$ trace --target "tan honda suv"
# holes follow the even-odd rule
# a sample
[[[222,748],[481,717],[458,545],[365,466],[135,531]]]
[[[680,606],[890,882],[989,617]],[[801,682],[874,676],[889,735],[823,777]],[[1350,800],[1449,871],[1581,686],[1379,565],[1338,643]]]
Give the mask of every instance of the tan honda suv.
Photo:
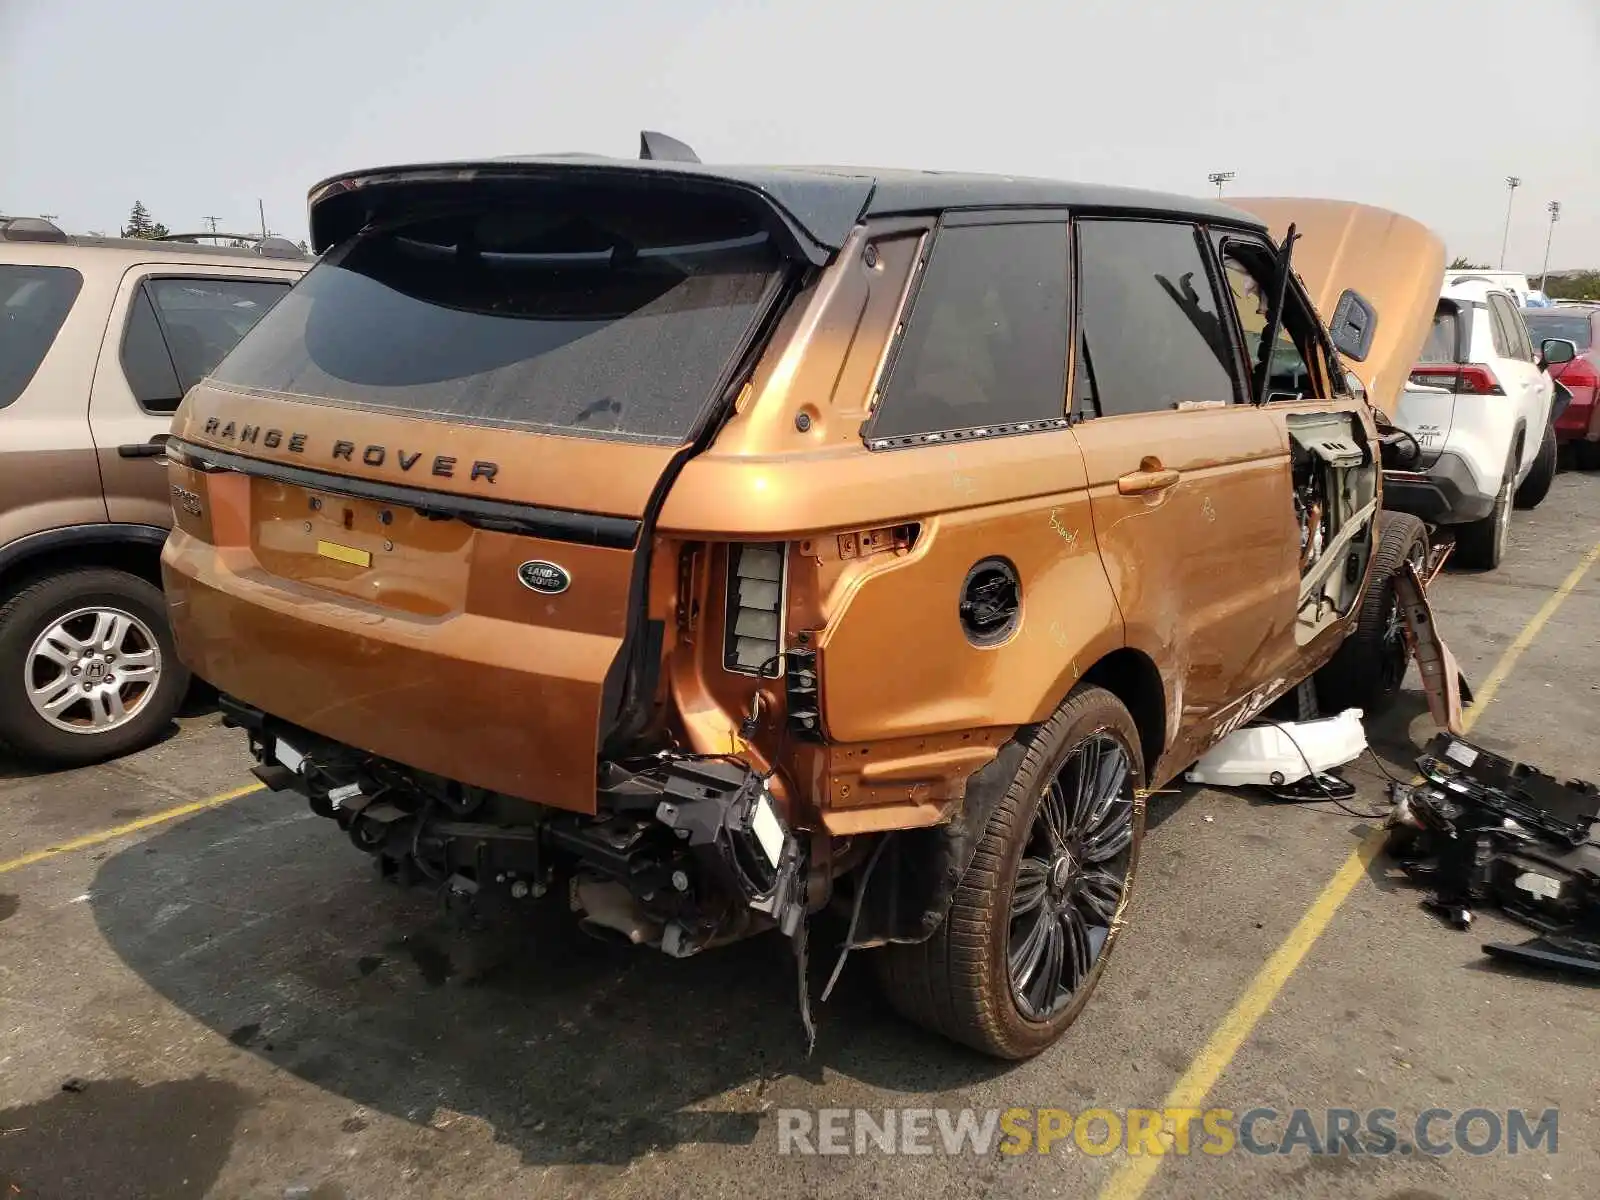
[[[269,786],[299,794],[391,873],[476,901],[566,903],[588,929],[682,957],[773,927],[794,939],[803,978],[810,913],[836,905],[902,1012],[999,1057],[1032,1055],[1056,1039],[1082,1008],[1121,929],[1145,823],[1145,798],[1221,737],[1314,675],[1331,707],[1372,692],[1367,663],[1393,649],[1367,605],[1403,561],[1417,526],[1382,527],[1373,403],[1398,390],[1430,324],[1443,249],[1420,225],[1347,205],[1307,212],[1333,269],[1369,296],[1333,289],[1325,325],[1265,220],[1206,200],[1040,180],[889,171],[704,166],[677,144],[646,136],[642,161],[538,157],[356,171],[314,188],[309,216],[320,263],[184,401],[169,444],[177,523],[162,559],[180,655],[220,689]]]
[[[183,392],[210,369],[311,264],[308,256],[282,240],[262,240],[247,249],[176,240],[150,241],[69,236],[46,220],[0,217],[0,742],[26,757],[56,766],[78,764],[128,752],[160,736],[179,706],[190,679],[174,650],[159,586],[159,553],[171,523],[171,496],[161,446]]]

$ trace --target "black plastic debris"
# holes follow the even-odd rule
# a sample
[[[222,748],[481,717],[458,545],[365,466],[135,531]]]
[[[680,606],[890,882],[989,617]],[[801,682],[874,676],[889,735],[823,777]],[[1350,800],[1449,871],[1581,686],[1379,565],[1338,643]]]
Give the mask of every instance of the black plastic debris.
[[[1543,935],[1521,945],[1488,944],[1483,949],[1492,956],[1540,966],[1600,972],[1600,788],[1577,779],[1564,783],[1526,764],[1516,763],[1452,735],[1440,734],[1417,760],[1422,782],[1391,785],[1395,806],[1389,821],[1388,854],[1412,880],[1432,889],[1424,904],[1458,930],[1470,928],[1476,910],[1490,904]]]
[[[1577,846],[1589,839],[1592,825],[1600,820],[1600,789],[1591,783],[1575,780],[1560,785],[1554,778],[1529,765],[1514,762],[1444,732],[1433,739],[1418,760],[1419,771],[1431,782],[1465,801]]]
[[[1492,957],[1531,966],[1574,970],[1600,976],[1600,941],[1593,936],[1552,934],[1516,944],[1487,943],[1481,949]]]

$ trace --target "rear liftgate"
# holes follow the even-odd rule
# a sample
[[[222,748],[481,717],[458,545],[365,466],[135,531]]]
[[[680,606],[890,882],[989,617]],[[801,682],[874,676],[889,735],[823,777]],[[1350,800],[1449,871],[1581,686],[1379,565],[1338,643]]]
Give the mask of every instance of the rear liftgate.
[[[619,647],[603,681],[587,673],[581,698],[595,710],[589,745],[534,746],[531,732],[516,746],[516,729],[545,718],[549,679],[530,677],[526,705],[501,704],[487,714],[438,711],[405,736],[379,733],[367,719],[340,719],[349,705],[339,678],[320,680],[324,702],[311,711],[290,701],[319,689],[276,690],[266,671],[239,677],[246,687],[225,686],[228,720],[247,729],[263,783],[305,794],[315,812],[336,821],[358,847],[377,856],[385,872],[406,881],[431,882],[451,897],[475,902],[490,894],[520,900],[563,888],[585,927],[682,957],[774,925],[794,940],[801,971],[802,1018],[814,1037],[805,982],[808,842],[787,828],[764,777],[736,758],[664,752],[640,757],[635,736],[654,699],[660,633],[648,619],[645,591],[654,517],[682,465],[709,441],[802,273],[768,264],[760,293],[689,295],[681,307],[689,313],[725,312],[736,299],[753,312],[741,337],[721,350],[720,369],[703,405],[691,425],[663,431],[677,448],[653,484],[648,504],[628,511],[639,516]],[[297,643],[299,684],[311,685],[318,670],[338,677],[338,663],[313,652],[322,642],[355,673],[438,642],[438,636],[353,653],[362,631],[326,629]],[[333,253],[301,299],[336,309],[341,270],[364,274],[393,290],[413,286],[407,262],[372,261],[380,247]],[[454,212],[409,234],[395,255],[415,255],[414,243],[465,244],[462,239],[522,235]],[[585,392],[563,413],[568,436],[629,418],[649,396],[615,389],[602,412]],[[768,236],[781,247],[784,239],[766,220],[741,224],[736,238],[671,247],[670,261],[726,253],[747,261]],[[586,577],[552,562],[522,562],[524,587],[553,599],[552,615],[578,599]],[[587,377],[558,362],[542,381],[485,379],[454,394],[429,397],[429,418],[477,393],[491,397]],[[486,723],[505,727],[498,768],[484,754],[460,755],[459,737]],[[636,241],[623,249],[584,250],[630,263],[649,262],[653,247]],[[334,395],[344,377],[333,371],[317,381],[333,399],[360,407],[365,397]],[[287,354],[302,391],[313,352]],[[568,619],[579,646],[588,612],[581,602]],[[327,355],[329,329],[298,335]],[[484,595],[475,576],[460,587],[471,618],[471,599]],[[452,304],[452,321],[459,321],[461,297],[423,296],[423,302]],[[239,369],[278,370],[266,352]],[[342,584],[356,601],[369,581],[353,576]],[[568,634],[563,629],[533,631],[549,647]],[[516,662],[548,664],[531,642]],[[457,556],[475,572],[484,565],[474,551]],[[287,386],[253,379],[234,382],[277,391]],[[696,344],[678,335],[674,362]],[[210,619],[214,630],[229,624],[221,607]],[[362,691],[381,693],[384,680],[373,678]],[[701,202],[691,214],[703,222],[710,205]],[[512,531],[481,521],[478,526],[504,536]],[[218,673],[226,675],[227,655],[218,654]],[[469,423],[483,414],[454,413]]]

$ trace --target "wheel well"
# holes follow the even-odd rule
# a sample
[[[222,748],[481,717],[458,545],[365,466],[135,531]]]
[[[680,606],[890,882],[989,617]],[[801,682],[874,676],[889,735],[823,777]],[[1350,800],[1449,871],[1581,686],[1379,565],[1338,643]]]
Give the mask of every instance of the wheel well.
[[[101,567],[123,571],[146,580],[158,588],[162,586],[160,567],[161,546],[147,542],[128,540],[83,543],[43,548],[5,566],[0,572],[0,594],[10,594],[31,581],[60,571],[89,567]]]
[[[1146,776],[1153,769],[1165,749],[1166,733],[1166,713],[1164,689],[1159,671],[1152,660],[1139,650],[1123,647],[1101,658],[1082,677],[1083,681],[1103,688],[1115,695],[1129,711],[1139,732]]]

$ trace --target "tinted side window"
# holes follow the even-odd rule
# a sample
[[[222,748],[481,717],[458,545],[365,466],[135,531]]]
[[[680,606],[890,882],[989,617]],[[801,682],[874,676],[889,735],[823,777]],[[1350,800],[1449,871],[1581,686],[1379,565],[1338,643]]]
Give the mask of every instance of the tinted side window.
[[[210,373],[241,338],[288,290],[288,283],[210,278],[157,278],[147,282],[183,392]]]
[[[75,269],[48,266],[0,265],[0,409],[15,401],[28,386],[55,339],[81,289],[82,277]]]
[[[1233,402],[1238,392],[1229,365],[1232,351],[1221,320],[1221,311],[1193,226],[1171,223],[1091,220],[1078,225],[1082,325],[1100,416],[1170,409],[1179,401]]]
[[[1533,360],[1532,346],[1521,318],[1515,306],[1503,296],[1495,295],[1490,298],[1492,304],[1500,315],[1504,325],[1512,357],[1529,362]]]
[[[1068,337],[1067,282],[1069,263],[1067,226],[1064,222],[947,227],[940,230],[869,435],[875,439],[1063,417]]]
[[[1506,324],[1500,305],[1495,303],[1496,297],[1490,295],[1488,304],[1489,322],[1495,354],[1499,357],[1506,358],[1514,357],[1512,336]]]
[[[140,406],[152,412],[173,412],[181,400],[183,391],[145,286],[141,284],[132,301],[122,344],[121,361],[128,384]]]

